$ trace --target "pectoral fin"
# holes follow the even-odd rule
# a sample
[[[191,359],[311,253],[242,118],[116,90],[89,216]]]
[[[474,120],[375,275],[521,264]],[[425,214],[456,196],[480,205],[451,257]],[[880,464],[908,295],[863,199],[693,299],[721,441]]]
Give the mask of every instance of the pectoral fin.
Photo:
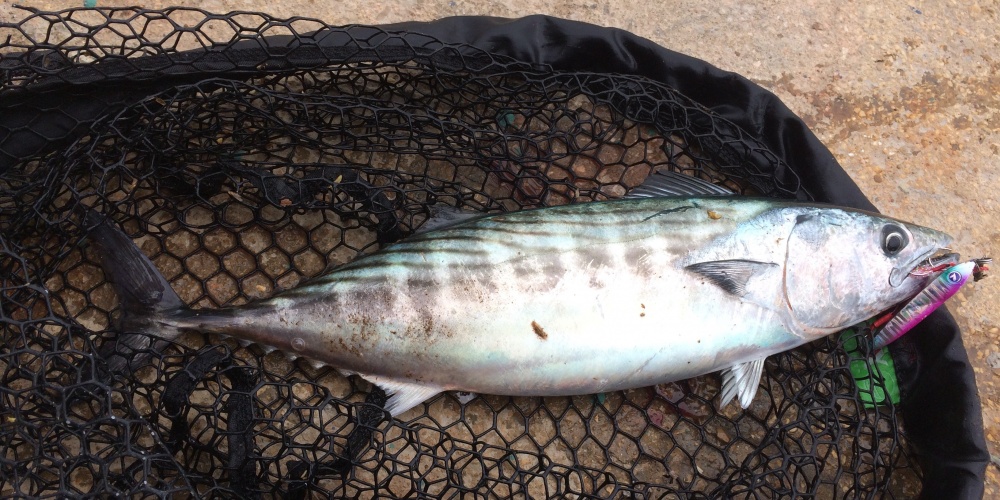
[[[734,295],[741,297],[747,294],[749,281],[755,276],[763,275],[769,271],[778,268],[778,264],[767,262],[762,262],[747,260],[720,260],[704,262],[688,265],[685,269],[703,276],[719,287]]]
[[[762,358],[735,365],[722,372],[723,381],[720,407],[724,407],[734,396],[738,396],[742,408],[746,409],[751,403],[759,386],[764,364],[765,358]]]
[[[395,417],[441,392],[440,388],[404,381],[399,381],[371,375],[362,375],[363,378],[383,389],[389,397],[385,406],[385,410]]]

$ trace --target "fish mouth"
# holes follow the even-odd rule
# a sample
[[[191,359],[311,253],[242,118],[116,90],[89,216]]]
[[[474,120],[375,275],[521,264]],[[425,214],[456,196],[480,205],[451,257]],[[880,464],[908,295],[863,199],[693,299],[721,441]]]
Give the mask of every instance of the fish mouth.
[[[937,273],[960,263],[960,254],[952,252],[948,249],[944,249],[936,252],[919,263],[908,273],[917,276],[925,276]]]
[[[960,254],[952,252],[949,248],[941,248],[939,249],[932,249],[917,257],[905,265],[893,269],[890,275],[890,284],[894,287],[900,286],[906,277],[910,276],[923,277],[933,275],[960,263]]]

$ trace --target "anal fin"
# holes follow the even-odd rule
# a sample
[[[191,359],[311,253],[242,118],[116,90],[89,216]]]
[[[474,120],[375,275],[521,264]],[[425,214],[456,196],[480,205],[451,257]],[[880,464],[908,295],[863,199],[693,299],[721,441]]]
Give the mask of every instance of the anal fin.
[[[439,393],[442,392],[442,388],[395,380],[372,375],[361,375],[362,378],[382,388],[389,397],[385,405],[385,410],[395,417]]]
[[[734,397],[738,397],[741,407],[745,409],[749,407],[758,389],[763,370],[765,358],[761,358],[734,365],[722,371],[723,379],[720,408],[729,403]]]

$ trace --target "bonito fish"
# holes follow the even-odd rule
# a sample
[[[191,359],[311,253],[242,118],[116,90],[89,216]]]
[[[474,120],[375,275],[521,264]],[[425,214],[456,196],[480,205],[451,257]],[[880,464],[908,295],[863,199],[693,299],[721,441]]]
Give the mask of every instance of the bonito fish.
[[[122,332],[147,332],[171,340],[186,330],[226,334],[325,363],[375,383],[391,395],[385,408],[395,416],[440,392],[451,390],[507,395],[574,395],[637,388],[723,370],[722,405],[735,396],[747,408],[756,392],[765,358],[857,324],[914,296],[934,276],[926,271],[928,260],[947,246],[951,237],[938,231],[851,209],[730,196],[711,184],[687,176],[656,173],[627,199],[553,207],[502,214],[452,217],[449,222],[430,221],[435,228],[355,260],[299,287],[244,306],[211,310],[187,308],[152,264],[126,236],[108,223],[88,216],[104,267],[122,300]],[[147,337],[121,333],[118,342],[141,349]],[[123,369],[127,362],[118,356],[111,369]]]

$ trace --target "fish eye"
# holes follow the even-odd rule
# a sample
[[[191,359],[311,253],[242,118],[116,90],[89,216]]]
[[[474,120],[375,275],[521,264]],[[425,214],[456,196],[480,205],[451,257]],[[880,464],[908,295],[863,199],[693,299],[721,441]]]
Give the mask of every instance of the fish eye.
[[[888,256],[893,256],[897,254],[908,245],[909,239],[905,231],[900,226],[893,224],[888,224],[882,228],[882,251]]]

